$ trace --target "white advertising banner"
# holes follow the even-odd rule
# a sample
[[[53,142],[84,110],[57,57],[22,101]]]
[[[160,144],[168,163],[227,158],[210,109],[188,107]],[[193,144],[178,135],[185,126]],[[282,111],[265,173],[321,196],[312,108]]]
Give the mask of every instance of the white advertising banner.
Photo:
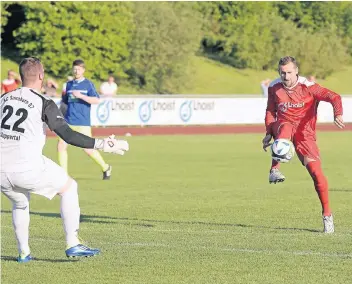
[[[171,97],[158,97],[120,97],[112,99],[105,99],[98,105],[92,105],[91,112],[91,121],[93,126],[129,126],[152,125],[182,125],[231,124],[264,124],[264,120],[267,98],[230,98],[212,97],[203,98]],[[333,122],[333,113],[331,105],[325,102],[321,102],[318,109],[318,122]],[[343,100],[345,122],[352,122],[352,97],[344,97]],[[58,105],[60,100],[55,100]]]
[[[320,102],[318,109],[318,122],[333,122],[334,118],[334,116],[333,109],[331,104],[326,102]],[[350,97],[342,97],[343,111],[344,111],[343,116],[344,122],[352,122],[352,96]]]

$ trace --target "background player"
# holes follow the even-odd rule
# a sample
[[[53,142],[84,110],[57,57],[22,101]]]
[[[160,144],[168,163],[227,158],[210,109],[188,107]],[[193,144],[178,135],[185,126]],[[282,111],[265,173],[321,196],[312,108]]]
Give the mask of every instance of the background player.
[[[264,150],[269,146],[272,138],[276,139],[281,138],[289,139],[293,141],[298,156],[301,162],[307,169],[314,182],[315,188],[319,197],[322,206],[322,210],[324,227],[324,232],[329,233],[334,233],[334,228],[333,217],[329,206],[328,189],[328,182],[322,171],[320,156],[318,147],[316,141],[316,131],[317,109],[320,101],[330,102],[333,107],[335,124],[340,128],[344,127],[342,116],[343,112],[341,97],[337,94],[330,90],[325,88],[298,75],[298,68],[296,60],[292,56],[287,56],[280,59],[278,69],[280,77],[272,82],[269,87],[268,98],[265,120],[266,130],[266,135],[262,141]],[[279,163],[273,159],[269,177],[269,183],[283,182],[285,179],[284,175],[279,171]]]
[[[63,97],[63,103],[67,105],[67,110],[65,116],[65,118],[70,127],[76,131],[91,137],[92,136],[91,127],[91,120],[90,116],[91,108],[91,104],[99,104],[99,96],[92,82],[84,77],[85,67],[83,60],[77,59],[72,63],[74,80],[66,82],[66,93]],[[110,179],[112,167],[105,162],[100,153],[93,149],[83,149],[101,168],[103,172],[103,179],[106,180]],[[59,139],[58,144],[58,157],[59,163],[67,172],[68,164],[67,144],[63,139]]]
[[[66,239],[67,248],[65,252],[68,257],[91,256],[98,254],[100,250],[90,248],[82,245],[78,237],[80,211],[77,184],[62,168],[51,160],[42,155],[42,151],[45,144],[45,124],[67,143],[84,148],[95,148],[105,152],[123,155],[129,148],[127,141],[117,140],[112,137],[104,139],[94,139],[74,131],[67,125],[54,101],[40,94],[44,78],[44,69],[38,58],[25,58],[19,66],[23,87],[5,94],[1,98],[1,180],[1,191],[13,203],[12,216],[19,254],[18,262],[27,262],[32,260],[29,245],[29,225],[30,221],[29,206],[29,197],[31,192],[51,199],[58,194],[61,198],[61,213]]]
[[[20,86],[21,82],[21,81],[18,75],[12,70],[8,70],[8,77],[4,80],[2,81],[1,86],[1,94],[3,94],[14,90]]]

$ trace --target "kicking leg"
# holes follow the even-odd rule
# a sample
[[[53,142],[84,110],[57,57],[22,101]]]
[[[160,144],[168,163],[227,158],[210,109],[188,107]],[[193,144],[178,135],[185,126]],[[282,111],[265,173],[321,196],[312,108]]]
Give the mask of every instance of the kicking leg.
[[[276,122],[273,128],[274,135],[274,139],[287,139],[291,140],[293,135],[293,126],[289,123],[283,122],[285,123]],[[280,163],[272,158],[272,162],[269,174],[269,183],[276,183],[285,181],[285,177],[281,172],[279,169],[280,165]]]

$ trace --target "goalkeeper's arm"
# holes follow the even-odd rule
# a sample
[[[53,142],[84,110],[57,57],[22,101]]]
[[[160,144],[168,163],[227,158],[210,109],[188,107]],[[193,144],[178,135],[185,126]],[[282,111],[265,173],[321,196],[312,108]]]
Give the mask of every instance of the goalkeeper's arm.
[[[103,148],[103,144],[100,140],[102,139],[95,139],[80,133],[73,130],[66,124],[59,127],[53,130],[57,135],[67,143],[74,146],[81,147],[79,148],[101,149]],[[100,145],[101,147],[98,146]]]
[[[88,148],[93,149],[104,150],[104,139],[95,139],[75,131],[70,128],[64,119],[62,114],[55,103],[51,100],[46,100],[48,101],[44,101],[42,119],[48,126],[50,130],[54,132],[67,143],[81,148]]]

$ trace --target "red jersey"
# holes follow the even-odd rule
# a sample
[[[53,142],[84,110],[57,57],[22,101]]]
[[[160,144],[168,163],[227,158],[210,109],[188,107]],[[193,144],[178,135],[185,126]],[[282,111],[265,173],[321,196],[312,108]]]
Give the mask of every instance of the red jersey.
[[[265,120],[266,130],[267,134],[272,134],[272,126],[275,121],[288,122],[292,124],[297,131],[302,132],[306,136],[311,136],[315,137],[315,133],[317,117],[317,111],[320,100],[331,103],[335,116],[343,114],[343,110],[341,96],[328,89],[324,88],[318,84],[309,81],[305,78],[299,76],[296,84],[290,88],[285,87],[282,83],[280,78],[273,81],[270,85],[268,91],[268,99]]]
[[[18,80],[10,79],[6,79],[2,81],[2,91],[5,93],[7,93],[14,90],[18,88],[20,84],[20,81]]]

